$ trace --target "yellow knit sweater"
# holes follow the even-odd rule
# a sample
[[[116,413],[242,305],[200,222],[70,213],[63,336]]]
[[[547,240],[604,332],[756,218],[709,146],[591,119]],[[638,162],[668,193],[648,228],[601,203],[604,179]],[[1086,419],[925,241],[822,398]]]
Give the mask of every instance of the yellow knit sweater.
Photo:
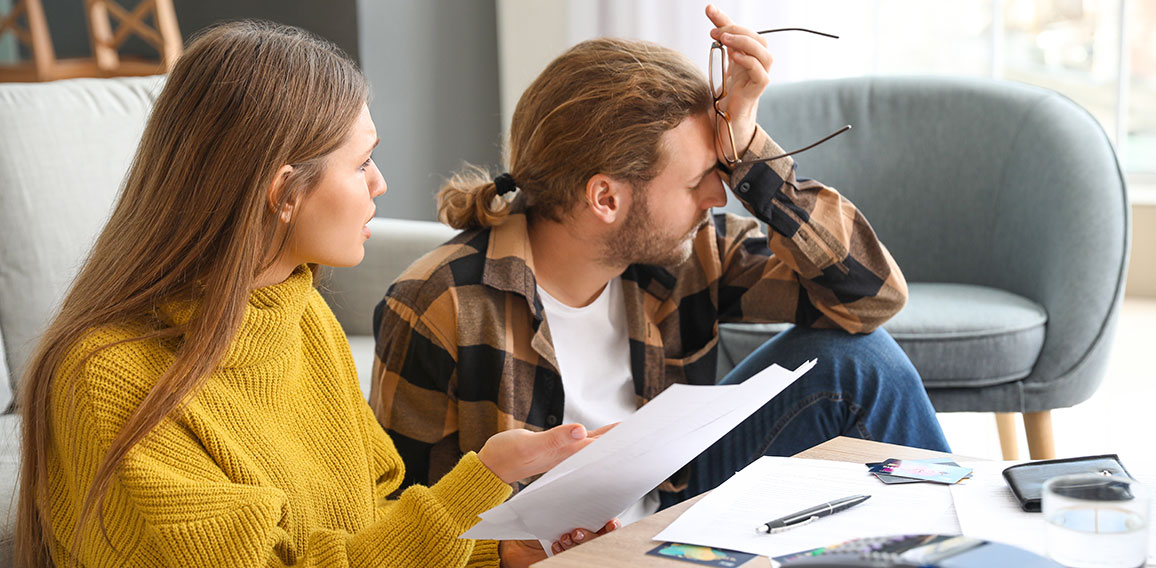
[[[507,499],[511,489],[482,465],[475,454],[467,454],[453,471],[433,487],[411,487],[394,502],[385,499],[403,480],[403,463],[360,392],[346,337],[303,266],[284,282],[252,292],[243,323],[219,369],[179,416],[165,420],[123,460],[105,503],[103,518],[108,541],[94,522],[82,540],[78,560],[86,567],[200,566],[218,568],[257,566],[388,566],[439,567],[499,565],[496,542],[463,540],[456,537],[477,522],[477,515]],[[80,367],[80,360],[100,346],[141,335],[143,322],[100,328],[72,349],[55,381],[49,471],[53,553],[58,561],[68,560],[76,519],[98,463],[118,431],[174,357],[171,341],[132,341],[102,350]],[[189,317],[191,306],[165,310],[176,321]]]

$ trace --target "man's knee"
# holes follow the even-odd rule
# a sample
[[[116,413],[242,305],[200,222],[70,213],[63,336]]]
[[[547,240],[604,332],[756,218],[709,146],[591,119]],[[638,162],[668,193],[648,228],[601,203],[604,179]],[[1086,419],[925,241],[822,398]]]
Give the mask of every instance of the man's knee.
[[[853,334],[842,330],[805,328],[796,326],[779,334],[771,340],[776,346],[776,350],[793,358],[800,359],[800,363],[813,358],[844,359],[854,361],[866,361],[900,365],[910,362],[906,355],[890,335],[882,327],[868,334]]]
[[[784,332],[773,341],[778,344],[776,350],[798,361],[788,361],[786,366],[795,366],[813,358],[819,360],[819,364],[832,370],[831,377],[840,383],[852,379],[861,387],[866,386],[903,391],[912,388],[922,389],[922,383],[917,372],[907,356],[891,336],[881,328],[867,334],[852,334],[841,330],[811,329],[796,326]]]
[[[812,359],[818,359],[817,368],[807,375],[812,386],[821,380],[829,383],[823,389],[848,392],[875,391],[880,389],[893,390],[900,393],[913,389],[919,390],[923,388],[921,379],[905,353],[885,330],[879,329],[867,334],[852,334],[842,330],[817,329],[794,326],[770,339],[723,380],[729,383],[738,382],[771,364],[777,364],[785,368],[793,369]]]

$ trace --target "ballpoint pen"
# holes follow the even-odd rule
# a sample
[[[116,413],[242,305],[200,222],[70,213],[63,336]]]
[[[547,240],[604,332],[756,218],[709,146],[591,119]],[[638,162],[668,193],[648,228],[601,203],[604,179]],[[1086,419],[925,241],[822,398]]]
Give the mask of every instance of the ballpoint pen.
[[[842,511],[859,504],[869,499],[871,495],[855,495],[834,500],[770,521],[756,528],[756,532],[770,534],[807,524],[823,517]]]

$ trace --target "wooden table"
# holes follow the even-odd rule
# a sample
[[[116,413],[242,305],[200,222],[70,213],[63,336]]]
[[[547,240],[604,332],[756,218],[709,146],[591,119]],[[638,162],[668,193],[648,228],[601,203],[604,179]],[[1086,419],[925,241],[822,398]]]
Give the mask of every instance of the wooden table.
[[[700,497],[696,497],[592,541],[533,565],[537,568],[587,568],[592,566],[629,568],[640,567],[678,568],[693,565],[676,560],[646,555],[645,553],[659,544],[653,538]],[[919,459],[951,456],[950,454],[845,437],[840,437],[799,453],[795,457],[864,463],[893,457],[903,459]],[[744,564],[744,568],[770,568],[770,562],[767,557],[758,557]]]

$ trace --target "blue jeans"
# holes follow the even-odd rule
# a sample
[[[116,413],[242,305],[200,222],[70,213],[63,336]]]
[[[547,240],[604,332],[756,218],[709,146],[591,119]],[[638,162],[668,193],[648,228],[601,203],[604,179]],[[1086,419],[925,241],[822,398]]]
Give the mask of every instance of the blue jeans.
[[[790,456],[838,436],[847,436],[946,452],[950,451],[918,373],[906,355],[882,328],[866,335],[854,335],[838,330],[809,329],[796,326],[773,337],[753,352],[717,384],[732,384],[741,382],[774,363],[790,370],[813,358],[819,360],[813,368],[691,462],[690,484],[687,489],[676,494],[662,493],[662,509],[714,488],[760,456]]]

